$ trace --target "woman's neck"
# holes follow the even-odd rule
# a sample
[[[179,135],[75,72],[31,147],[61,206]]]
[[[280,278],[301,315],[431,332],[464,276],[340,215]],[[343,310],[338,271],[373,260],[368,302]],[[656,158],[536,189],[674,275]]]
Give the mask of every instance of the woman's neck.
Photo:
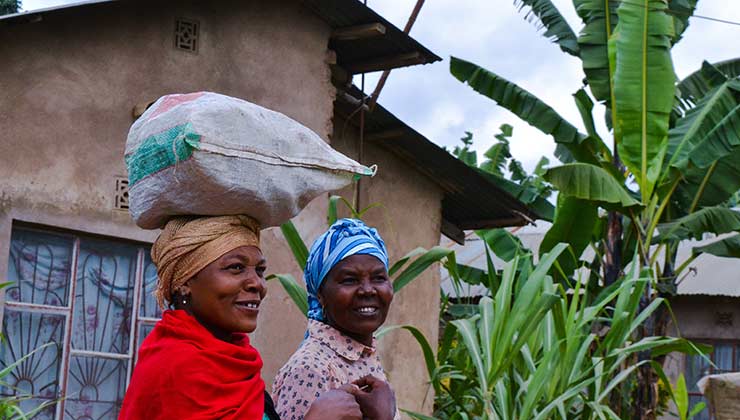
[[[368,347],[372,347],[373,343],[373,334],[367,335],[354,333],[346,330],[342,328],[335,323],[330,319],[326,319],[325,323],[341,333],[346,336]]]
[[[182,308],[190,315],[216,338],[222,341],[231,343],[233,340],[233,335],[231,331],[226,331],[217,327],[211,325],[203,320],[190,310],[187,308]]]

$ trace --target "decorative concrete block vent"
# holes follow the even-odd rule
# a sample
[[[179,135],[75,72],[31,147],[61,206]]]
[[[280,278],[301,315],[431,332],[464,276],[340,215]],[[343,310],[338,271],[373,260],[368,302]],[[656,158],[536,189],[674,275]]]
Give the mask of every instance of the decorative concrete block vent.
[[[115,177],[115,194],[114,209],[124,211],[128,211],[129,207],[129,180],[125,177]]]
[[[177,19],[175,25],[174,44],[175,48],[197,54],[199,41],[198,39],[199,33],[199,24],[197,21],[184,19]]]

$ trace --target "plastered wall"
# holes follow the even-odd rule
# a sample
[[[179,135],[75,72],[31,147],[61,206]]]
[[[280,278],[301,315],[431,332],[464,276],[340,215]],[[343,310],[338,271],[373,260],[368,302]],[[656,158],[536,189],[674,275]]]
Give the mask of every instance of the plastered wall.
[[[48,13],[39,22],[0,25],[0,55],[5,63],[0,68],[0,127],[4,136],[0,142],[0,273],[7,273],[8,244],[13,224],[23,222],[120,239],[153,242],[157,232],[141,230],[134,225],[126,211],[114,210],[115,179],[126,175],[123,153],[127,131],[134,119],[132,109],[168,93],[208,90],[240,97],[287,114],[330,140],[335,126],[331,118],[335,93],[326,61],[330,27],[292,0],[264,1],[179,2],[176,11],[165,1],[116,2]],[[381,169],[376,177],[362,182],[361,203],[381,202],[384,206],[368,213],[367,222],[377,226],[386,241],[393,261],[417,246],[432,247],[439,241],[441,191],[390,153],[366,144],[363,163],[377,163]],[[274,374],[300,343],[306,322],[277,282],[271,282],[253,341],[265,360],[263,375],[270,386]],[[393,332],[381,340],[380,352],[402,408],[429,412],[431,405],[423,359],[416,342],[404,332]],[[412,324],[422,329],[432,343],[436,342],[439,295],[439,272],[433,268],[395,297],[388,324]],[[268,259],[269,271],[302,275],[278,228],[263,231],[262,248]],[[325,229],[326,196],[315,199],[294,221],[308,244]],[[195,54],[173,48],[174,24],[178,17],[199,23],[199,49]],[[351,129],[347,138],[331,140],[339,150],[356,159],[357,139]],[[342,193],[350,198],[351,188]]]

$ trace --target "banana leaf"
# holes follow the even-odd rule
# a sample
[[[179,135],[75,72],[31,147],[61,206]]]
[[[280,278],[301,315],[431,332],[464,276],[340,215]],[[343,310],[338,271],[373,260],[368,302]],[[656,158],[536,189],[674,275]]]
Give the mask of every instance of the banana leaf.
[[[695,212],[671,222],[657,225],[660,233],[659,240],[669,240],[702,239],[704,233],[722,234],[731,232],[740,231],[740,212],[724,207],[708,207]]]
[[[477,168],[472,168],[493,183],[513,196],[524,203],[537,214],[538,219],[549,221],[553,220],[555,208],[546,198],[533,193],[527,188],[505,178],[501,177],[495,175]]]
[[[566,147],[573,158],[579,161],[597,163],[600,155],[606,147],[578,132],[576,128],[561,116],[551,107],[529,92],[513,83],[473,63],[452,56],[450,64],[450,72],[460,81],[466,83],[477,92],[494,100],[496,103],[514,113],[524,121],[546,134],[551,135],[556,142]]]
[[[525,17],[529,22],[536,20],[541,28],[546,28],[545,37],[558,44],[562,51],[576,57],[580,54],[576,36],[574,32],[570,26],[550,0],[515,0],[515,5],[517,5],[520,11],[526,7],[528,11]]]
[[[576,268],[578,260],[591,241],[593,229],[598,219],[598,208],[593,202],[561,194],[558,198],[558,205],[554,222],[543,238],[539,250],[540,254],[548,252],[559,243],[569,243],[571,252],[565,252],[558,261],[559,267],[566,276],[570,276]]]
[[[574,0],[573,3],[578,14],[582,19],[584,26],[579,34],[578,41],[583,68],[587,82],[594,97],[597,101],[609,104],[611,99],[612,75],[610,68],[608,45],[608,41],[617,24],[618,18],[616,11],[619,0]]]
[[[710,64],[705,61],[702,65],[702,68],[692,73],[683,79],[678,83],[677,88],[681,94],[681,99],[695,103],[703,97],[714,87],[713,81],[707,79],[707,67]],[[728,60],[711,64],[716,69],[730,79],[737,78],[740,74],[740,57]]]
[[[635,177],[643,197],[642,202],[647,202],[660,175],[667,144],[669,121],[673,106],[675,77],[670,52],[672,38],[675,34],[672,17],[666,12],[666,3],[661,0],[634,0],[621,3],[618,9],[619,20],[615,42],[616,64],[614,80],[618,118],[617,146],[621,160]]]
[[[674,22],[675,34],[672,41],[674,45],[681,40],[683,34],[689,25],[689,18],[693,16],[698,0],[669,0],[668,8],[672,17]]]
[[[605,209],[627,213],[629,209],[637,209],[641,207],[641,203],[634,199],[623,186],[610,173],[599,167],[583,163],[572,163],[549,169],[545,175],[545,179],[556,187],[561,195],[567,196],[589,201]]]
[[[716,161],[707,168],[691,168],[682,173],[683,178],[676,191],[672,196],[677,204],[676,208],[685,211],[723,204],[735,194],[740,188],[740,152],[736,152]]]
[[[706,245],[692,248],[692,255],[698,255],[704,253],[710,254],[719,257],[740,258],[740,234],[736,234],[720,240],[711,243]]]
[[[733,151],[740,143],[740,132],[736,130],[740,125],[740,81],[733,81],[723,83],[713,89],[706,95],[682,118],[677,121],[675,127],[669,130],[668,165],[682,171],[686,169],[690,159],[704,167]]]

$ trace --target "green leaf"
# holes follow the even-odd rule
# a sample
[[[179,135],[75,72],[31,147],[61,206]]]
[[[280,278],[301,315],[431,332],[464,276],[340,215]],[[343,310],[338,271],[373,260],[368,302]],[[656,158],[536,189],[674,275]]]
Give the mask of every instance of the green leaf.
[[[589,136],[596,138],[599,138],[598,134],[596,131],[593,116],[593,102],[585,90],[584,88],[580,89],[573,95],[578,109],[585,127]]]
[[[559,45],[561,50],[573,56],[579,56],[579,48],[575,34],[567,22],[550,0],[515,0],[515,4],[521,10],[526,7],[530,8],[525,17],[529,22],[536,18],[540,26],[547,29],[544,36]]]
[[[676,405],[681,419],[687,419],[687,416],[689,404],[689,398],[684,375],[681,373],[678,378],[675,389],[675,396],[674,401]]]
[[[671,222],[662,224],[658,226],[660,233],[660,240],[666,240],[702,239],[704,233],[708,233],[721,234],[736,231],[740,231],[740,212],[724,207],[708,207],[683,217]]]
[[[569,243],[571,252],[562,255],[558,262],[565,275],[571,275],[575,269],[577,261],[591,241],[594,227],[598,219],[598,207],[590,201],[564,195],[558,195],[558,204],[554,223],[545,235],[539,249],[540,255],[551,250],[557,243]]]
[[[671,16],[666,13],[666,3],[662,0],[635,0],[621,3],[618,9],[619,20],[616,38],[616,66],[614,78],[618,127],[617,145],[620,158],[634,176],[640,188],[643,202],[647,202],[659,177],[666,150],[670,115],[673,107],[675,78],[670,52],[671,40],[675,34]]]
[[[416,259],[393,280],[394,293],[399,291],[425,271],[431,265],[443,259],[453,252],[453,250],[439,246],[436,246],[424,253]]]
[[[389,276],[393,277],[397,271],[403,267],[407,262],[416,257],[423,254],[428,250],[422,247],[418,247],[411,251],[394,263],[392,265],[388,272]]]
[[[336,222],[338,218],[338,209],[337,207],[338,203],[342,198],[341,196],[333,195],[329,197],[327,213],[327,224],[330,226]]]
[[[692,253],[695,255],[705,253],[720,257],[740,258],[740,234],[737,234],[711,243],[707,245],[692,248]]]
[[[702,65],[702,68],[694,72],[679,82],[677,87],[681,94],[681,99],[695,103],[705,96],[712,88],[716,87],[716,82],[710,78],[707,68],[710,64],[705,61]],[[740,76],[740,58],[734,58],[732,59],[715,63],[710,65],[729,78],[733,79]]]
[[[690,160],[704,169],[718,159],[723,157],[735,150],[740,142],[738,138],[737,128],[740,120],[740,82],[724,82],[710,91],[683,117],[677,121],[675,127],[669,131],[669,144],[668,149],[669,165],[682,171],[686,169]]]
[[[476,169],[478,173],[500,188],[504,190],[528,206],[536,213],[539,219],[549,221],[553,220],[555,208],[545,197],[538,195],[528,195],[528,189],[512,181],[478,169]]]
[[[291,250],[298,265],[301,269],[305,268],[308,256],[308,250],[306,246],[292,221],[289,221],[279,226]]]
[[[588,149],[586,145],[581,144],[585,138],[576,128],[563,118],[552,108],[524,89],[509,81],[473,63],[452,56],[450,64],[450,71],[457,79],[467,84],[476,91],[494,100],[496,103],[514,113],[524,121],[538,129],[544,133],[552,136],[556,142],[565,145],[573,156],[580,160],[595,161],[596,151]]]
[[[599,167],[583,163],[572,163],[549,169],[545,175],[545,179],[554,185],[561,194],[572,197],[590,201],[608,210],[614,210],[623,212],[627,209],[640,207],[641,203],[631,197],[625,189],[610,173]]]
[[[289,274],[272,274],[265,279],[267,280],[278,279],[283,288],[296,305],[301,313],[305,316],[307,316],[308,310],[308,303],[307,292],[305,288],[297,282],[293,276]]]
[[[487,245],[493,252],[493,253],[504,261],[510,261],[519,253],[525,249],[520,239],[509,232],[505,229],[499,227],[498,229],[480,230],[475,232]]]
[[[578,43],[581,51],[580,55],[587,82],[594,97],[597,101],[607,103],[611,102],[612,74],[609,59],[608,42],[617,24],[618,18],[616,10],[619,0],[573,0],[576,11],[583,21],[584,25],[578,37]]]
[[[689,27],[689,18],[693,16],[698,0],[669,0],[669,4],[668,7],[674,22],[675,34],[672,40],[674,45],[681,39],[684,32]]]
[[[430,379],[432,379],[436,370],[436,362],[433,349],[424,335],[420,330],[413,326],[409,325],[395,325],[391,326],[383,326],[374,333],[375,338],[379,339],[389,332],[399,329],[403,329],[411,333],[418,343],[422,350],[422,352]],[[441,390],[438,386],[434,388],[436,392],[441,392]],[[436,382],[432,382],[436,385]]]
[[[706,403],[702,401],[694,405],[688,416],[689,419],[691,419],[698,415],[700,412],[706,408]]]

